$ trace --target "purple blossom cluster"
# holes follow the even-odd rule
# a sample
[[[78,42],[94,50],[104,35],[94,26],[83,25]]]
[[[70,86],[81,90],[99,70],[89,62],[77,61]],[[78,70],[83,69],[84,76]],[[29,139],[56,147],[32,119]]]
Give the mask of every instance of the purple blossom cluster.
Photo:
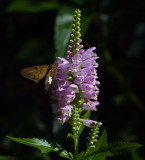
[[[75,50],[76,54],[72,56],[72,51],[70,50],[66,53],[68,53],[67,59],[58,57],[56,63],[58,63],[58,72],[54,83],[52,92],[53,96],[53,98],[57,101],[53,105],[53,111],[56,115],[56,118],[59,123],[62,124],[68,120],[71,116],[72,111],[74,106],[74,100],[80,101],[78,100],[83,99],[84,99],[84,103],[80,105],[84,111],[87,110],[97,111],[96,106],[100,104],[97,100],[98,95],[99,91],[98,86],[100,83],[97,79],[97,72],[96,68],[98,67],[98,63],[96,63],[96,59],[98,59],[97,55],[93,52],[96,48],[94,47],[90,48],[85,51],[82,49],[84,45],[77,45],[80,47]],[[67,47],[71,48],[71,44]]]

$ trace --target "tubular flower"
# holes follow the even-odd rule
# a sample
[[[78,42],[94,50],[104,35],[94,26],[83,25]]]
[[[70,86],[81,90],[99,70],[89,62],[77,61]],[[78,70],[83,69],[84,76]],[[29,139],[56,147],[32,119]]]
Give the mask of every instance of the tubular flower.
[[[84,121],[83,119],[83,124],[86,126],[90,128],[94,128],[97,124],[100,126],[103,124],[100,122],[95,121],[87,119],[85,119]]]
[[[79,44],[83,41],[80,38],[80,26],[79,28],[80,22],[79,24],[80,18],[80,11],[78,10],[77,9],[75,17],[74,15],[74,21],[73,25],[72,32],[70,43],[68,46],[67,56],[66,59],[64,58],[57,57],[57,59],[56,63],[58,63],[58,70],[54,84],[52,90],[52,96],[54,100],[55,98],[55,102],[53,105],[53,110],[56,115],[56,117],[57,121],[61,124],[65,123],[71,116],[74,109],[74,106],[77,106],[82,111],[90,110],[95,111],[97,110],[96,107],[99,103],[97,100],[98,95],[99,91],[98,86],[100,83],[97,79],[97,72],[96,68],[98,67],[98,63],[96,63],[96,59],[98,59],[98,56],[93,52],[96,48],[94,47],[90,48],[85,51],[82,44]],[[75,105],[81,100],[82,100],[83,98],[83,104]]]
[[[56,118],[59,123],[62,124],[68,120],[71,116],[71,114],[73,107],[73,102],[75,99],[77,94],[80,94],[81,98],[85,100],[82,106],[83,111],[84,110],[90,110],[95,111],[98,109],[95,107],[99,105],[99,102],[97,100],[99,90],[97,85],[100,83],[96,80],[97,78],[97,73],[96,69],[98,65],[95,60],[98,58],[96,54],[92,52],[96,49],[93,47],[79,54],[75,54],[72,58],[68,60],[63,58],[58,57],[56,62],[58,63],[58,72],[56,76],[56,81],[55,79],[53,90],[52,92],[55,99],[57,103],[54,105],[53,109],[54,113],[58,113]],[[71,79],[67,78],[71,76]]]

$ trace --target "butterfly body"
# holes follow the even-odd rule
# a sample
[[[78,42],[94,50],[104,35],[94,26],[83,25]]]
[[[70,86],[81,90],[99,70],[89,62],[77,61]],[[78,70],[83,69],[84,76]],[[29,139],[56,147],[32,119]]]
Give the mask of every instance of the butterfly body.
[[[29,67],[25,69],[24,68],[21,72],[21,75],[26,78],[36,82],[37,84],[41,79],[45,78],[45,90],[48,91],[51,86],[52,86],[53,82],[55,79],[57,72],[57,70],[58,64],[56,63],[49,65],[44,65]]]

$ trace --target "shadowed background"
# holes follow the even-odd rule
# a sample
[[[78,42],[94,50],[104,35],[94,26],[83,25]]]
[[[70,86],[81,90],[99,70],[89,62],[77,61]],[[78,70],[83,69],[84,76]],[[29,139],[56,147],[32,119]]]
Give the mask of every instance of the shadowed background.
[[[81,31],[85,48],[96,46],[96,52],[100,57],[98,61],[99,65],[98,72],[99,81],[101,81],[99,99],[100,105],[97,113],[93,113],[91,118],[103,122],[103,128],[107,128],[108,136],[108,140],[110,143],[116,140],[131,142],[137,142],[143,145],[145,144],[145,131],[144,127],[145,119],[145,52],[145,1],[141,0],[135,2],[118,0],[93,0],[89,1],[83,0],[51,0],[9,0],[0,2],[0,54],[1,52],[0,65],[1,80],[0,87],[1,106],[0,117],[0,160],[45,160],[60,159],[56,154],[42,154],[36,149],[10,141],[4,137],[8,135],[16,137],[36,137],[53,140],[63,145],[65,149],[73,150],[72,141],[63,142],[65,141],[68,128],[67,124],[60,126],[56,123],[51,109],[48,94],[44,91],[42,87],[22,77],[20,74],[21,69],[31,66],[45,64],[52,64],[57,56],[65,57],[68,42],[71,31],[71,27],[73,18],[74,10],[78,8],[82,11],[82,20]],[[107,159],[130,160],[144,160],[144,146],[138,150],[121,156],[109,158]],[[80,148],[83,148],[86,142],[87,130],[80,140]]]

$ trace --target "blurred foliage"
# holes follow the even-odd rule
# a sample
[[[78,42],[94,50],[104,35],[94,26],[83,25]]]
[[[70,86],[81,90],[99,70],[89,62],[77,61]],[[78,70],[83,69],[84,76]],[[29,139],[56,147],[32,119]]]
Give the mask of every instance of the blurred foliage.
[[[92,0],[90,1],[84,0],[17,0],[0,1],[0,41],[1,65],[0,69],[1,73],[0,93],[1,99],[0,126],[0,159],[5,160],[13,160],[17,159],[26,160],[45,160],[58,159],[57,155],[53,154],[41,154],[38,151],[19,144],[14,143],[5,138],[5,135],[17,137],[36,137],[53,140],[62,144],[67,149],[73,149],[71,142],[65,139],[68,129],[67,123],[63,126],[56,125],[50,106],[48,95],[39,86],[32,82],[21,77],[20,70],[26,67],[43,64],[52,64],[56,56],[64,57],[66,54],[67,45],[71,28],[73,10],[79,8],[82,12],[82,29],[83,43],[86,48],[93,46],[97,48],[97,53],[100,57],[99,62],[98,75],[101,83],[100,87],[99,103],[98,112],[92,114],[93,118],[103,122],[103,126],[107,128],[109,142],[116,140],[120,140],[130,142],[137,142],[143,145],[145,144],[145,131],[144,127],[145,117],[145,30],[145,1],[141,0],[137,1],[107,0]],[[133,151],[129,154],[111,158],[121,160],[141,160],[145,158],[144,146],[137,151]],[[84,148],[86,132],[84,136],[80,137],[80,148]]]
[[[19,1],[21,0],[14,0],[16,1],[12,1],[12,2],[6,9],[7,12],[20,12],[33,13],[42,12],[55,9],[56,7],[57,9],[57,3],[52,1],[53,2],[39,2],[33,1],[23,0]]]

